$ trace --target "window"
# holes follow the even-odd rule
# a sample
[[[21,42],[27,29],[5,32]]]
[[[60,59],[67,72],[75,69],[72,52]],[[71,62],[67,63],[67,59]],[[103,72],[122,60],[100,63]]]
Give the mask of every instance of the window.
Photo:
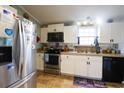
[[[79,39],[79,45],[91,45],[92,44],[93,45],[94,44],[94,40],[97,35],[98,37],[98,31],[97,27],[91,26],[89,27],[81,27],[80,26],[78,35]]]

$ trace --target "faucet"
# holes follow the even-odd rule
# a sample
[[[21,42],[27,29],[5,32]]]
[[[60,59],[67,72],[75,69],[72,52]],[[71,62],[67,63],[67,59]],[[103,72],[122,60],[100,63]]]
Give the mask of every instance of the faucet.
[[[98,41],[98,36],[96,36],[96,38],[94,40],[95,47],[96,49],[96,53],[100,53],[100,49]]]

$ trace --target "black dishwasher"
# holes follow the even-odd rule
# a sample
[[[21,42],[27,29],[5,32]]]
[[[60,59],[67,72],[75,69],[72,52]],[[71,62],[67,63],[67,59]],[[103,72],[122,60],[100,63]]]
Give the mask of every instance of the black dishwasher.
[[[124,79],[124,58],[114,57],[103,57],[103,81],[107,82],[105,81],[110,82],[116,82],[121,83]]]

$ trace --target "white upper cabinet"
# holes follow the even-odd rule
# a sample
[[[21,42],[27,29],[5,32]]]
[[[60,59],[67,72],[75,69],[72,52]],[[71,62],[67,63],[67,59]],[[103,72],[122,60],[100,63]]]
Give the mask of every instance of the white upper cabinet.
[[[122,22],[118,23],[112,23],[111,26],[112,24],[111,29],[111,39],[113,39],[114,43],[124,43],[124,23],[120,23]]]
[[[48,32],[63,32],[63,30],[64,24],[50,24],[52,25],[48,25]]]
[[[64,30],[63,28],[64,34],[64,43],[78,43],[78,38],[77,37],[78,33],[78,29],[77,26],[64,26]]]
[[[41,40],[40,39],[41,43],[47,43],[47,38],[48,28],[41,28],[41,36],[40,38]]]
[[[64,26],[64,24],[51,24],[53,25],[48,25],[48,27],[46,28],[41,28],[41,43],[47,43],[47,36],[48,32],[63,32],[64,34],[64,43],[78,43],[78,37],[77,39],[78,33],[78,27],[74,25],[72,26]]]
[[[99,42],[102,43],[110,43],[111,35],[111,24],[103,24],[102,26],[101,24],[100,31],[100,35]]]
[[[118,23],[109,23],[103,24],[100,28],[100,35],[99,42],[102,43],[110,43],[110,40],[113,40],[115,44],[116,43],[124,43],[124,22],[120,23],[122,22]]]

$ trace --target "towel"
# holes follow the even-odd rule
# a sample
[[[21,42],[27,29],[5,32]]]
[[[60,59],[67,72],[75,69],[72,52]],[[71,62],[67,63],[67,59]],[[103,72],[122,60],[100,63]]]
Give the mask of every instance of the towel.
[[[45,62],[49,62],[49,54],[45,54]]]

